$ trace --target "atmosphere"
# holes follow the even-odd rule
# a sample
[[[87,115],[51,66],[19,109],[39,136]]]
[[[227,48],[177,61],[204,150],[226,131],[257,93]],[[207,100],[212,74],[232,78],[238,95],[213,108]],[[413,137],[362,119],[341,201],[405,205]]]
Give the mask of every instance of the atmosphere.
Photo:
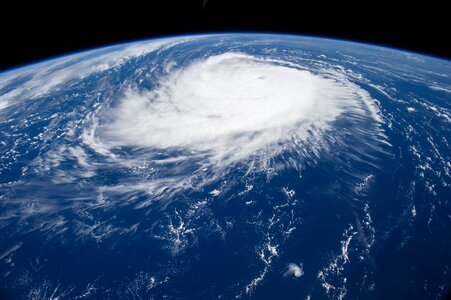
[[[419,5],[395,5],[388,1],[359,5],[345,2],[327,3],[311,1],[299,1],[215,0],[189,0],[185,1],[151,1],[144,4],[130,0],[122,5],[94,5],[85,1],[70,4],[67,7],[38,2],[28,3],[25,10],[20,2],[12,3],[0,21],[1,29],[2,55],[0,59],[0,70],[7,69],[60,55],[120,43],[173,35],[236,32],[285,33],[333,38],[378,44],[443,57],[451,57],[451,51],[447,38],[449,34],[448,9],[442,4],[431,2],[423,2]]]

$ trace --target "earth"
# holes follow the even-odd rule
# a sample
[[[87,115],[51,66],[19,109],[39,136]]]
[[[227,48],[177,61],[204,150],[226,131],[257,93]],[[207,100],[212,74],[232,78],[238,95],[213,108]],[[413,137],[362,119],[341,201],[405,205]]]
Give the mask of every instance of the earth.
[[[450,121],[451,61],[408,52],[359,43],[299,36],[262,34],[223,34],[174,37],[123,44],[65,56],[0,73],[0,299],[233,299],[441,299],[451,290]]]

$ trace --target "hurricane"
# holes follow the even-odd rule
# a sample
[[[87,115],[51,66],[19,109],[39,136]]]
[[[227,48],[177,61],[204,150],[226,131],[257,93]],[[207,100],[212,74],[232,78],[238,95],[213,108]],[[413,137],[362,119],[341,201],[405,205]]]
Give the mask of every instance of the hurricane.
[[[196,184],[202,185],[239,164],[247,167],[247,174],[287,166],[301,168],[304,161],[275,163],[274,157],[288,151],[297,152],[307,164],[315,159],[309,152],[317,153],[328,148],[333,142],[344,143],[345,138],[332,133],[335,121],[345,120],[361,127],[359,131],[367,131],[371,137],[361,135],[359,144],[383,138],[382,131],[377,128],[381,121],[373,100],[366,92],[344,78],[325,69],[312,73],[291,62],[267,60],[239,53],[226,53],[192,61],[186,66],[173,66],[171,71],[161,76],[155,89],[138,91],[132,87],[128,88],[117,102],[102,109],[91,117],[93,126],[85,130],[83,142],[101,154],[109,154],[114,162],[132,166],[137,159],[156,166],[165,166],[166,170],[178,168],[183,164],[194,169],[193,173],[210,172],[212,177]],[[126,147],[141,152],[132,156],[116,154],[115,149]],[[190,176],[178,176],[175,169],[172,174],[180,181],[194,181]],[[173,176],[167,174],[160,183],[165,185]]]

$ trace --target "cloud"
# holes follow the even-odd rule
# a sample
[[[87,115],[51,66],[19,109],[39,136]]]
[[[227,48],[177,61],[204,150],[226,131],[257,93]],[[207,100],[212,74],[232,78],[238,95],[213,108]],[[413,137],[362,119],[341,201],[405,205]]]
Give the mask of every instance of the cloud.
[[[256,164],[255,170],[269,169],[274,157],[288,149],[300,155],[317,155],[328,139],[328,133],[333,127],[333,123],[343,115],[356,119],[366,119],[377,118],[372,101],[368,94],[339,74],[319,75],[279,61],[267,60],[241,53],[229,52],[192,61],[188,66],[178,66],[159,79],[154,90],[140,91],[129,88],[118,102],[95,113],[83,135],[84,142],[100,154],[111,156],[113,161],[130,166],[135,161],[144,160],[159,168],[166,167],[166,179],[184,177],[186,182],[183,186],[193,186],[194,178],[178,171],[189,169],[199,182],[206,183],[220,177],[229,168],[238,164]],[[124,148],[135,149],[133,160],[113,154],[115,150]],[[206,180],[202,174],[207,168],[210,172]],[[163,152],[165,159],[160,156]]]
[[[48,62],[44,62],[21,68],[6,73],[0,74],[0,110],[21,100],[29,100],[38,98],[56,90],[63,84],[73,80],[80,80],[92,74],[104,71],[121,65],[125,62],[133,58],[145,55],[164,47],[170,47],[189,40],[200,38],[201,37],[181,38],[171,38],[156,40],[152,40],[140,43],[126,44],[98,49],[55,59]]]
[[[106,149],[124,146],[133,146],[154,149],[185,149],[207,156],[210,161],[220,166],[232,164],[255,155],[260,151],[278,152],[277,143],[293,139],[304,141],[323,130],[340,115],[346,106],[353,108],[348,104],[356,99],[353,89],[309,72],[270,63],[239,53],[226,53],[195,62],[185,68],[181,68],[160,79],[158,89],[141,93],[131,90],[126,93],[118,106],[104,113],[102,117],[105,122],[94,131],[99,145]]]
[[[289,276],[300,277],[304,275],[303,264],[298,265],[294,263],[289,263],[286,268],[284,272],[283,271],[283,276],[285,277]]]

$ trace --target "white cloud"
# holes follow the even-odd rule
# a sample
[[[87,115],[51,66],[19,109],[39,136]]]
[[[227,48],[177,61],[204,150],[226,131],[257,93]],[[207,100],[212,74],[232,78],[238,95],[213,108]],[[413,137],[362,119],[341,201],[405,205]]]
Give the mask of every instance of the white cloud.
[[[283,276],[285,277],[289,276],[300,277],[304,275],[303,264],[298,265],[294,263],[289,263],[286,268],[284,272],[283,271]]]
[[[116,46],[88,51],[40,63],[11,71],[0,75],[0,109],[4,108],[18,101],[33,99],[45,95],[50,92],[55,91],[60,85],[75,79],[82,79],[92,74],[116,67],[133,58],[141,56],[165,47],[169,47],[179,43],[198,38],[200,37],[192,37],[190,38],[172,38],[135,43]],[[2,90],[9,84],[13,84],[13,89],[7,92]],[[14,81],[22,78],[26,80],[14,86]]]
[[[247,55],[235,53],[226,53],[193,63],[189,67],[180,69],[161,79],[158,89],[140,94],[131,90],[126,93],[119,106],[104,113],[103,118],[110,120],[103,126],[96,129],[97,142],[106,149],[122,146],[132,146],[163,149],[181,148],[206,154],[211,162],[223,166],[248,158],[261,150],[276,151],[275,144],[294,138],[303,141],[311,137],[312,133],[323,130],[340,115],[347,105],[351,109],[357,96],[353,88],[308,72],[268,63]]]
[[[108,155],[119,162],[128,165],[133,164],[126,159],[110,154],[120,147],[133,147],[146,153],[146,160],[152,160],[152,153],[177,151],[182,154],[171,157],[170,161],[176,160],[180,169],[182,163],[199,162],[199,175],[206,168],[219,176],[226,169],[238,163],[257,161],[257,166],[265,168],[275,156],[290,147],[298,147],[297,151],[303,151],[309,147],[316,153],[332,124],[344,113],[363,118],[377,118],[371,99],[367,93],[342,77],[323,76],[272,61],[260,59],[246,54],[230,52],[198,60],[185,67],[178,67],[159,80],[156,89],[140,93],[130,88],[116,106],[100,110],[91,120],[92,126],[84,131],[84,142],[101,154]],[[192,183],[192,178],[185,175],[187,182]],[[161,160],[155,160],[155,164],[161,164]]]

